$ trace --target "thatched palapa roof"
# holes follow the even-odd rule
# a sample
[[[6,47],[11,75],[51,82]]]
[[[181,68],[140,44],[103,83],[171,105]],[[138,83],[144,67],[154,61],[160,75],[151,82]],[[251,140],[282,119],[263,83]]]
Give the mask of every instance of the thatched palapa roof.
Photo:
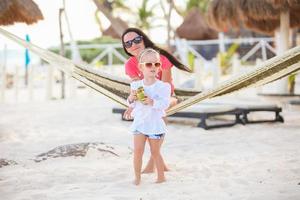
[[[289,11],[290,21],[290,28],[300,27],[300,0],[233,0],[212,0],[209,6],[208,13],[208,18],[209,24],[216,29],[222,31],[226,30],[231,27],[235,28],[239,28],[242,26],[255,31],[272,35],[276,29],[280,26],[280,13]]]
[[[217,32],[209,27],[203,14],[201,14],[200,10],[196,8],[193,8],[184,19],[183,23],[177,28],[176,32],[179,37],[184,38],[190,40],[201,40],[216,39],[218,36]]]
[[[20,22],[28,24],[36,23],[38,20],[42,20],[43,16],[39,8],[36,3],[35,3],[31,0],[0,0],[0,25],[11,25],[17,22]]]

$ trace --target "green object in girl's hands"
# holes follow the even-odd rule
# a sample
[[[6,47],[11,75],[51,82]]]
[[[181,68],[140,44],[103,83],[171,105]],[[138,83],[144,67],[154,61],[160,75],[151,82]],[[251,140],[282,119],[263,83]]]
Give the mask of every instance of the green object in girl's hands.
[[[146,97],[144,92],[144,88],[143,87],[139,87],[137,90],[137,99],[142,102],[144,101]]]

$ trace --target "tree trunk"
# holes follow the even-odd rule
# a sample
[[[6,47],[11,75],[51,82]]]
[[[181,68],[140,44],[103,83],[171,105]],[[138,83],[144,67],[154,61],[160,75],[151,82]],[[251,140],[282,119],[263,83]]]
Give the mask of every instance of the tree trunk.
[[[168,48],[170,51],[171,47],[171,30],[172,32],[171,27],[171,15],[174,3],[173,4],[173,0],[168,0],[169,4],[169,8],[167,16],[167,37],[168,35],[167,40]]]
[[[109,9],[104,6],[104,4],[99,2],[99,0],[93,0],[97,7],[99,11],[101,11],[107,18],[111,23],[112,28],[114,29],[117,34],[118,34],[121,38],[122,34],[127,27],[123,27],[123,25],[117,20],[118,19],[114,17]]]
[[[59,11],[59,22],[60,38],[60,56],[61,54],[64,58],[65,56],[64,44],[63,39],[62,24],[62,20],[61,20],[63,12],[64,12],[64,8],[60,8]],[[64,99],[65,97],[65,75],[63,71],[61,71],[61,99]]]

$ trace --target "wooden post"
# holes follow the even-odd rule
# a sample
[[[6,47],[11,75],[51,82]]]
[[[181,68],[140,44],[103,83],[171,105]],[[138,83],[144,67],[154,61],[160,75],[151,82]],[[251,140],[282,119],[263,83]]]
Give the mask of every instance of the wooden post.
[[[223,32],[219,32],[218,35],[219,47],[219,51],[222,53],[226,51],[224,39],[224,33]]]
[[[108,58],[108,66],[110,70],[109,70],[111,74],[115,74],[114,73],[113,64],[112,66],[113,62],[113,54],[112,49],[113,48],[109,47]]]
[[[19,89],[18,85],[19,81],[19,67],[17,64],[15,67],[15,74],[14,81],[15,95],[15,101],[18,102]]]
[[[60,8],[59,11],[59,22],[60,38],[60,55],[64,57],[65,55],[64,43],[63,39],[64,35],[63,37],[62,26],[62,20],[61,20],[63,12],[64,12],[64,8]],[[62,70],[61,72],[61,99],[64,99],[65,97],[65,74]]]
[[[4,102],[5,101],[5,97],[6,83],[6,66],[7,62],[6,64],[7,59],[6,61],[7,57],[7,46],[5,43],[4,47],[3,52],[4,57],[3,55],[3,61],[1,73],[2,77],[1,75],[2,78],[1,83],[2,81],[1,88],[0,102]]]
[[[295,84],[295,91],[294,89],[295,94],[300,94],[300,86],[299,88],[300,84],[300,73],[298,73],[297,75],[296,73]]]
[[[280,28],[275,31],[275,37],[276,51],[277,55],[282,55],[285,51],[289,49],[289,34],[290,24],[289,15],[289,11],[282,11],[280,15]],[[264,94],[288,94],[288,77],[286,77],[278,80],[274,82],[267,84],[261,88],[261,93]]]
[[[239,73],[241,65],[241,62],[240,62],[238,54],[235,53],[233,56],[232,67],[233,65],[232,69],[232,73],[233,75],[237,75]]]
[[[82,61],[81,57],[76,41],[74,40],[70,25],[68,16],[66,10],[66,2],[67,1],[63,0],[63,3],[64,15],[70,39],[70,43],[72,60],[75,63],[81,63]],[[70,78],[69,76],[68,81],[70,92],[70,96],[71,98],[75,98],[76,96],[77,85],[77,81],[71,77]],[[100,2],[98,2],[98,5],[95,1],[97,8],[99,3],[100,5]]]
[[[202,60],[200,58],[196,58],[195,61],[194,67],[195,79],[195,83],[194,88],[195,90],[199,90],[199,91],[203,90],[202,79],[203,81],[203,73],[204,69]]]
[[[183,64],[188,65],[188,48],[186,40],[177,38],[175,41],[176,43],[176,49]]]
[[[261,40],[260,42],[261,46],[262,58],[265,62],[267,59],[267,55],[265,41]]]
[[[217,58],[213,58],[213,61],[214,65],[212,70],[213,78],[213,87],[215,87],[218,83],[220,78],[221,68],[221,61],[220,56]]]
[[[47,100],[51,100],[52,99],[53,83],[53,76],[54,70],[52,66],[48,64],[47,65],[47,76],[46,97]]]
[[[77,88],[77,83],[75,79],[70,76],[69,76],[67,80],[68,80],[70,91],[70,97],[72,98],[76,98],[77,94],[76,90]]]
[[[261,94],[259,93],[263,93],[263,91],[266,86],[261,86],[256,88],[256,93]],[[256,63],[255,67],[258,67],[262,62],[262,60],[258,58],[256,59]]]
[[[289,28],[290,24],[289,19],[289,11],[285,11],[287,12],[281,12],[280,17],[280,28],[278,33],[277,31],[277,38],[276,43],[277,41],[277,55],[280,55],[284,53],[285,51],[289,49]],[[288,78],[286,77],[274,82],[274,87],[273,85],[275,91],[272,93],[287,94],[288,92]]]
[[[176,86],[177,88],[180,84],[180,77],[179,70],[177,68],[173,67],[172,72],[172,76],[175,88]]]
[[[29,96],[29,100],[31,101],[33,100],[33,96],[34,82],[34,65],[31,65],[28,72],[29,72],[28,75],[28,86]]]

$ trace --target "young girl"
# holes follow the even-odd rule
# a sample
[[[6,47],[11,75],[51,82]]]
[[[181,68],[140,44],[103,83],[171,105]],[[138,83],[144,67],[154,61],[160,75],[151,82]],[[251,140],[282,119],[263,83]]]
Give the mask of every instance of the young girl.
[[[160,56],[161,66],[157,73],[157,79],[170,84],[172,89],[172,93],[173,95],[174,88],[172,78],[172,74],[171,72],[173,65],[179,69],[190,72],[192,71],[173,56],[165,50],[161,48],[154,44],[146,34],[141,30],[137,28],[128,28],[123,32],[122,37],[122,42],[124,51],[129,57],[125,64],[125,72],[129,77],[132,81],[143,80],[143,74],[139,68],[138,63],[138,57],[142,51],[146,48],[151,48],[159,52]],[[154,164],[153,160],[151,156],[148,162],[142,173],[150,173],[154,172],[155,166],[155,162]],[[128,120],[131,119],[131,109],[127,109],[124,113],[123,117]],[[173,106],[177,104],[177,99],[171,96],[171,101],[170,106]],[[164,170],[167,171],[170,169],[164,164]],[[159,144],[162,145],[164,139],[162,137]]]
[[[151,156],[152,157],[157,169],[157,179],[156,183],[160,183],[165,181],[164,170],[164,164],[163,159],[160,153],[160,140],[166,132],[166,126],[163,118],[165,115],[165,110],[169,107],[170,101],[171,87],[169,83],[162,82],[156,78],[158,72],[161,66],[160,55],[153,49],[147,48],[141,52],[139,56],[139,67],[143,74],[144,78],[142,80],[131,82],[131,92],[128,98],[129,106],[132,110],[131,114],[134,118],[134,120],[131,129],[134,135],[134,163],[135,179],[134,184],[139,185],[141,180],[141,175],[142,159],[144,151],[145,143],[148,137],[150,146]],[[136,92],[142,88],[144,95]]]

